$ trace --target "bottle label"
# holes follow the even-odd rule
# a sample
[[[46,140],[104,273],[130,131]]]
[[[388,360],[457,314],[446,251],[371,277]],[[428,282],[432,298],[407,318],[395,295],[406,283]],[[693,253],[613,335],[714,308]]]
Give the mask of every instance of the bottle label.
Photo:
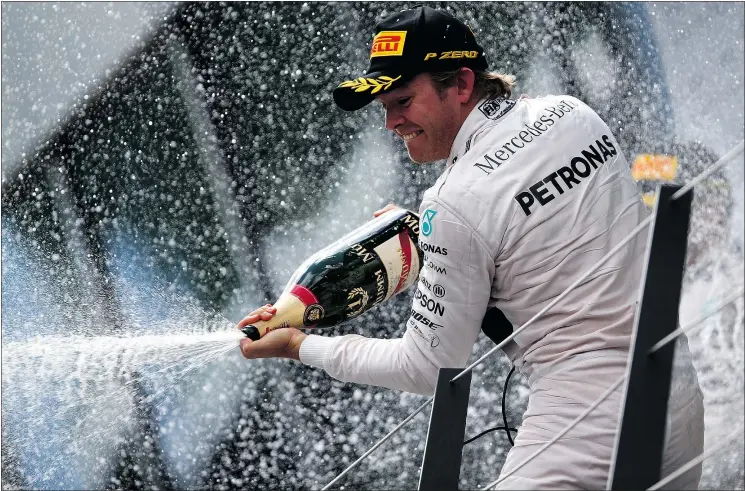
[[[350,319],[359,315],[367,308],[369,301],[369,293],[363,288],[357,287],[350,290],[347,297],[347,307],[348,311],[346,315]]]
[[[418,237],[420,232],[419,225],[419,221],[417,217],[411,213],[406,212],[402,217],[403,222],[405,226],[411,229],[414,235]]]
[[[305,318],[308,317],[308,308],[317,302],[315,295],[309,289],[296,285],[288,292],[283,293],[274,305],[278,312],[268,321],[261,320],[253,325],[259,330],[262,337],[267,333],[277,329],[291,327],[303,327]]]
[[[324,309],[318,302],[316,295],[309,289],[303,286],[295,284],[290,290],[290,294],[300,300],[305,308],[303,316],[303,325],[307,327],[313,327],[320,320],[324,317],[325,313]]]
[[[293,285],[289,290],[283,293],[274,305],[277,309],[277,313],[270,321],[259,321],[253,325],[259,330],[262,337],[267,333],[277,329],[291,327],[305,327],[312,328],[325,317],[325,309],[319,304],[316,296],[307,288],[300,285]]]
[[[295,284],[290,290],[290,293],[296,297],[307,307],[318,303],[318,300],[313,292],[307,288],[303,286]]]
[[[387,278],[387,290],[384,297],[380,301],[386,300],[411,285],[416,278],[419,270],[418,255],[415,250],[415,246],[406,230],[402,230],[400,233],[377,246],[374,250],[380,259],[384,266]]]
[[[358,316],[402,291],[416,282],[420,270],[421,252],[417,246],[419,231],[419,216],[403,209],[386,213],[367,223],[308,258],[294,273],[281,297],[296,314],[290,323],[294,327],[329,327]]]
[[[325,311],[322,306],[316,303],[311,305],[306,308],[303,319],[303,323],[305,326],[312,327],[316,325],[325,315]]]

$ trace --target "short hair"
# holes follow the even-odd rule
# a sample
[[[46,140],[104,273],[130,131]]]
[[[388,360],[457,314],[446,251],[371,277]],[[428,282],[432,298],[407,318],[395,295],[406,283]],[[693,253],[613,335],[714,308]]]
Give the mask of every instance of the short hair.
[[[512,75],[486,71],[474,70],[475,77],[474,82],[474,93],[478,99],[486,97],[490,98],[495,97],[509,98],[515,85],[515,77]],[[451,71],[430,73],[432,80],[438,92],[455,85],[457,76],[460,69]]]

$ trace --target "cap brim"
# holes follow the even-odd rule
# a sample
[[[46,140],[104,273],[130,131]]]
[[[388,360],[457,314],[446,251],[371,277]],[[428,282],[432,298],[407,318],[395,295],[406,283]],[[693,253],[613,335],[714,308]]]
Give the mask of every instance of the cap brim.
[[[362,108],[374,100],[376,96],[392,90],[404,84],[406,80],[402,74],[395,74],[380,71],[370,73],[355,79],[344,81],[333,91],[333,97],[336,104],[342,109],[346,111],[354,111]]]

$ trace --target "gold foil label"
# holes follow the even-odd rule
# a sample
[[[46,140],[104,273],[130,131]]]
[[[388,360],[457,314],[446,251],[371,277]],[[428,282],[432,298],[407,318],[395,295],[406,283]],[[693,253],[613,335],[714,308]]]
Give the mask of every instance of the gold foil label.
[[[303,318],[305,313],[306,307],[300,299],[290,293],[284,292],[273,306],[277,309],[277,313],[268,321],[259,321],[253,325],[257,328],[262,338],[268,332],[281,328],[291,327],[300,328],[304,327]]]

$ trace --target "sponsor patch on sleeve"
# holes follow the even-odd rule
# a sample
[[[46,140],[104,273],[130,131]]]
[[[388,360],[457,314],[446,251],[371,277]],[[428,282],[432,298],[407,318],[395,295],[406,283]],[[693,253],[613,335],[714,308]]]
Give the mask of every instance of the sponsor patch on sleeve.
[[[498,120],[508,113],[513,108],[516,103],[516,101],[498,97],[488,99],[480,104],[478,108],[485,117],[494,120]]]

